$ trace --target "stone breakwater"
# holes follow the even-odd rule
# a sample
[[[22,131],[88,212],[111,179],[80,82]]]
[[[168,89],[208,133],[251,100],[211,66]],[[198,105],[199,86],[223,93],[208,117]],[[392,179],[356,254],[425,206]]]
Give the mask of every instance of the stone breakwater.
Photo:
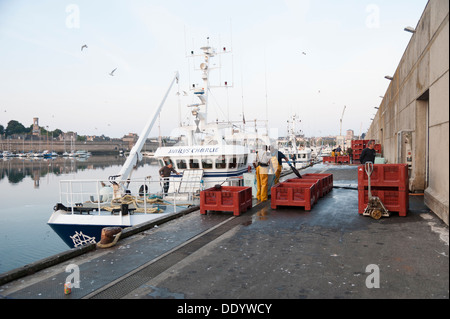
[[[27,152],[34,151],[32,152],[47,150],[51,150],[61,154],[71,150],[70,142],[58,141],[36,140],[10,139],[6,140],[2,139],[0,147],[2,151],[8,151],[16,153]],[[119,150],[128,151],[132,148],[133,144],[125,142],[120,139],[115,139],[111,141],[90,141],[76,142],[74,148],[76,150],[85,150],[90,152],[94,155],[109,154],[118,154]],[[158,142],[147,142],[142,150],[153,152],[158,148]]]

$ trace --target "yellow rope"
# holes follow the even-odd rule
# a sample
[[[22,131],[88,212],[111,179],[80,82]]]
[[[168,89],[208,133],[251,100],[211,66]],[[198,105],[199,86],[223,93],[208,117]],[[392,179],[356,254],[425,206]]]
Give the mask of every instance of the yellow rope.
[[[115,209],[120,209],[122,204],[129,204],[127,205],[133,204],[135,208],[135,212],[144,213],[160,213],[163,211],[162,210],[156,207],[149,208],[145,209],[145,207],[140,207],[138,206],[138,202],[140,203],[144,203],[144,201],[136,198],[137,197],[127,194],[122,197],[118,199],[115,199],[111,201],[111,206],[107,207],[103,207],[106,211],[111,211]],[[153,204],[158,202],[162,202],[162,200],[158,198],[157,198],[146,201],[149,204]],[[112,204],[119,204],[118,206]]]

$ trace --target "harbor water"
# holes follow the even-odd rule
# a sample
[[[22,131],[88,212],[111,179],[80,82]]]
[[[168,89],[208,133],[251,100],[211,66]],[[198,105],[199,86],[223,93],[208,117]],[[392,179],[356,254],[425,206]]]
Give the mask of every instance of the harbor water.
[[[0,274],[70,249],[63,241],[50,227],[47,222],[53,210],[54,205],[59,201],[59,181],[72,179],[83,180],[107,180],[109,176],[118,174],[126,158],[118,156],[92,156],[87,158],[68,158],[40,159],[16,158],[0,159],[0,196],[2,200],[0,206]],[[144,178],[152,175],[152,180],[158,180],[158,168],[157,162],[145,156],[133,173],[134,178]]]

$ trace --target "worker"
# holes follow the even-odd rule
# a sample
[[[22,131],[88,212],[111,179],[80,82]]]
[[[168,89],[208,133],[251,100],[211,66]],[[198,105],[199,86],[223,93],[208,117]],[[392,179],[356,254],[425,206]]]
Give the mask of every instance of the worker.
[[[374,140],[370,140],[368,143],[367,148],[364,149],[361,153],[360,158],[360,162],[361,164],[365,164],[366,162],[370,162],[374,163],[376,154],[376,151],[374,150],[375,142]]]
[[[280,151],[276,151],[277,161],[277,168],[275,172],[275,179],[273,184],[275,185],[279,183],[279,180],[282,169],[282,161],[283,159],[287,162],[290,167],[291,165],[291,163],[285,155]]]
[[[177,175],[179,175],[179,173],[174,169],[172,164],[170,162],[169,164],[163,167],[159,170],[159,174],[163,180],[164,182],[163,188],[164,190],[164,195],[167,195],[169,187],[169,177],[170,177],[172,172],[173,172]]]
[[[347,151],[347,152],[349,156],[349,163],[352,164],[353,160],[353,152],[352,148],[348,148]]]
[[[343,155],[341,154],[342,150],[339,144],[338,147],[336,149],[336,156],[338,156]]]
[[[268,150],[268,146],[263,147],[265,148],[259,150],[256,155],[256,160],[254,164],[256,168],[257,193],[257,200],[262,202],[268,200],[268,179],[269,167],[271,156],[270,152]]]

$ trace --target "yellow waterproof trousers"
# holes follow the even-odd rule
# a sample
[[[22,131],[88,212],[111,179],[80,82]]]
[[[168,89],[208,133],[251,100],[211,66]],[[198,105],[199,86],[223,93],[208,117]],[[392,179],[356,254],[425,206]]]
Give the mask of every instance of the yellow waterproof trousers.
[[[273,185],[275,185],[279,183],[279,179],[281,174],[282,169],[282,165],[278,165],[277,169],[275,173],[275,179]]]
[[[262,201],[266,201],[268,198],[268,168],[259,166],[256,169],[257,192],[257,200]]]

